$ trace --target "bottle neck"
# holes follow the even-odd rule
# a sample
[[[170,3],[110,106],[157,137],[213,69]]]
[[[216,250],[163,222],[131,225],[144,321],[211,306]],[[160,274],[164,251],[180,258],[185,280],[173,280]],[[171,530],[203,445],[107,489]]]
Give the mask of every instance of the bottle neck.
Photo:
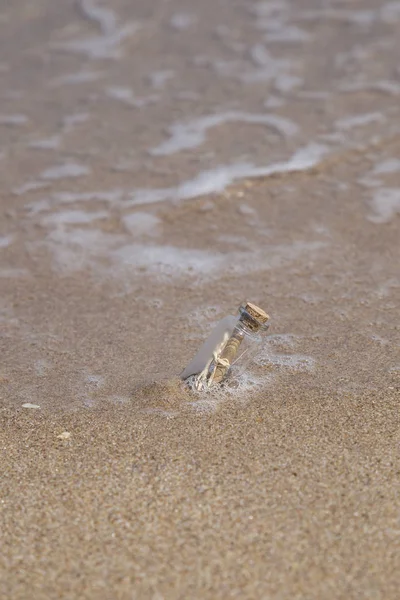
[[[269,322],[262,323],[254,317],[247,311],[245,306],[242,305],[239,309],[240,315],[238,323],[242,327],[244,331],[250,335],[254,334],[258,335],[266,331],[269,326]]]
[[[261,338],[261,334],[267,330],[259,328],[256,329],[251,327],[246,320],[239,319],[235,327],[234,332],[238,336],[243,337],[245,336],[253,340],[257,340]]]

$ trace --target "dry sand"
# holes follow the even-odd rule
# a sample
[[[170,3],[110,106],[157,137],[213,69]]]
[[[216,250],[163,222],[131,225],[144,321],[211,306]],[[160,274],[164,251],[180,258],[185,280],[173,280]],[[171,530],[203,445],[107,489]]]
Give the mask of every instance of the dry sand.
[[[1,272],[0,459],[0,597],[8,600],[221,599],[327,600],[352,599],[397,600],[400,586],[399,275],[400,139],[394,63],[399,42],[396,7],[376,9],[366,1],[364,12],[340,10],[300,21],[312,40],[294,54],[306,64],[304,90],[325,90],[328,99],[305,99],[271,76],[260,92],[254,70],[249,69],[250,91],[209,68],[203,55],[207,48],[225,74],[230,53],[252,40],[252,16],[243,2],[213,6],[210,0],[189,12],[189,2],[107,3],[110,13],[95,13],[91,2],[56,9],[46,0],[14,3],[1,12],[0,31],[4,55],[0,106],[2,115],[0,214]],[[233,311],[244,298],[260,304],[273,317],[266,350],[236,393],[192,396],[177,377],[216,320]],[[189,115],[198,119],[229,100],[236,89],[238,101],[228,109],[261,112],[259,99],[273,93],[286,103],[279,114],[302,127],[298,139],[285,140],[242,123],[223,125],[224,136],[208,130],[205,154],[199,148],[153,160],[146,151],[165,141],[164,127]],[[244,156],[263,166],[286,160],[311,139],[322,145],[324,134],[336,139],[313,168],[234,182],[222,192],[178,199],[178,183]],[[350,82],[359,68],[369,82],[381,82],[381,91],[334,92],[340,81]],[[174,188],[171,200],[137,204],[133,190]],[[142,23],[139,36],[116,43],[114,15],[120,26],[134,17]],[[149,99],[148,71],[159,86],[169,68],[177,71],[161,100]],[[127,91],[134,71],[135,93],[150,104],[122,108],[117,102],[134,103]],[[83,52],[67,44],[97,34],[100,27],[103,37]],[[353,133],[350,114],[375,114]],[[283,61],[294,55],[293,46],[273,48]],[[190,37],[189,13],[198,10],[198,27]],[[29,145],[41,139],[53,140],[39,150]],[[201,66],[196,76],[185,52]],[[116,56],[92,57],[100,49]],[[329,57],[341,57],[331,72]]]

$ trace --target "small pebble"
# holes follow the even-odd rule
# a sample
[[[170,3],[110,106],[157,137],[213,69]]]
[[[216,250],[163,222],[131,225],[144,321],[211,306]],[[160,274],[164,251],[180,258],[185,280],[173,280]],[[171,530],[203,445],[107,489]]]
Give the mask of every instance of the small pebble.
[[[35,409],[40,409],[40,406],[35,404],[29,403],[25,403],[21,406],[24,408]]]
[[[57,436],[58,439],[65,440],[70,438],[71,434],[70,432],[66,431],[63,432]]]

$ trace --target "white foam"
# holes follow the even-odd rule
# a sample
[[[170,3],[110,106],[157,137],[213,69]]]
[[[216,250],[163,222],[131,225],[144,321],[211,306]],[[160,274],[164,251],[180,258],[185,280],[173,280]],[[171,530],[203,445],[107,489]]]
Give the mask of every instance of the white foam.
[[[88,83],[96,81],[103,77],[103,72],[87,71],[84,70],[59,77],[51,81],[51,86],[71,85],[75,85],[83,83]]]
[[[282,70],[286,69],[291,66],[291,62],[287,59],[275,58],[266,48],[263,44],[258,43],[254,45],[250,48],[250,57],[256,67],[267,68],[268,73],[271,78],[279,74]]]
[[[48,150],[56,149],[60,147],[61,141],[61,137],[55,134],[54,136],[47,138],[30,142],[29,145],[30,148]]]
[[[289,25],[278,20],[274,22],[268,19],[258,23],[258,28],[266,30],[264,38],[267,42],[299,43],[303,43],[308,41],[311,39],[311,35],[306,31],[295,25]]]
[[[119,189],[104,191],[97,191],[76,193],[72,192],[59,192],[52,195],[52,199],[57,203],[64,203],[87,202],[94,200],[103,201],[113,204],[117,204],[122,201],[126,194],[123,190]]]
[[[377,342],[381,345],[386,345],[390,343],[388,339],[384,338],[381,336],[377,334],[372,334],[370,337],[372,340]]]
[[[283,106],[285,103],[285,99],[276,96],[270,95],[266,101],[264,103],[265,108],[275,108]]]
[[[0,125],[14,126],[18,126],[25,125],[29,122],[29,120],[27,116],[22,114],[11,114],[7,115],[3,114],[0,114]]]
[[[298,340],[299,336],[292,334],[269,334],[267,340],[268,345],[276,345],[285,347],[289,348],[293,348]]]
[[[400,172],[400,159],[394,158],[389,158],[377,164],[373,170],[373,174],[382,174],[395,173]]]
[[[400,213],[400,188],[384,188],[376,191],[370,204],[374,212],[375,213],[368,217],[371,222],[378,223],[385,223],[390,221],[395,215]]]
[[[356,180],[358,181],[356,182],[363,186],[369,188],[376,188],[381,186],[381,181],[377,179],[372,179],[374,178],[368,176],[366,177],[362,177]]]
[[[387,23],[392,24],[400,19],[400,1],[393,1],[385,4],[380,10],[380,16],[382,20]]]
[[[233,400],[242,402],[247,402],[251,399],[252,395],[258,393],[264,388],[272,383],[273,377],[270,373],[259,376],[249,370],[244,373],[237,373],[234,366],[227,380],[221,385],[215,385],[198,392],[193,385],[193,377],[186,380],[186,384],[191,388],[192,392],[196,397],[196,400],[190,403],[190,407],[195,411],[201,414],[213,412],[224,402]]]
[[[275,41],[289,43],[309,40],[309,35],[305,31],[294,25],[289,25],[288,20],[293,13],[293,9],[288,2],[259,2],[249,10],[256,16],[256,28],[266,32],[265,37],[266,41]]]
[[[305,11],[301,12],[298,17],[299,20],[308,21],[331,21],[333,20],[345,22],[364,27],[369,26],[375,22],[379,16],[379,12],[372,10],[346,10],[330,8],[324,7],[326,8]]]
[[[29,271],[25,269],[11,268],[0,268],[0,278],[8,278],[12,279],[13,278],[25,277],[29,275]]]
[[[170,24],[174,29],[179,30],[184,30],[189,28],[196,22],[197,18],[195,15],[188,13],[175,13],[170,20]]]
[[[283,82],[284,76],[296,78],[292,81],[291,87],[295,87],[295,80],[297,86],[300,79],[292,74],[292,70],[297,66],[296,60],[283,58],[276,58],[269,52],[263,44],[255,44],[250,49],[250,58],[255,66],[255,70],[244,70],[242,62],[232,63],[227,63],[222,70],[218,70],[225,75],[235,76],[245,83],[269,82],[279,78]]]
[[[292,121],[286,118],[272,114],[254,114],[238,111],[230,111],[228,112],[210,115],[185,123],[176,123],[169,127],[168,131],[170,135],[170,139],[162,143],[158,146],[150,150],[150,154],[157,156],[173,154],[184,149],[194,148],[202,144],[205,140],[206,134],[209,129],[230,122],[241,122],[251,124],[264,125],[273,129],[282,135],[289,136],[294,135],[298,133],[298,126]]]
[[[64,116],[62,120],[64,130],[68,133],[72,131],[76,126],[81,124],[87,121],[89,117],[89,113],[72,113],[74,114]]]
[[[244,203],[243,203],[238,206],[238,212],[243,215],[246,216],[256,216],[256,210],[252,207]]]
[[[40,174],[40,178],[47,180],[56,180],[66,178],[74,178],[84,176],[90,174],[90,169],[86,166],[74,163],[65,163],[65,164],[49,168],[44,171]]]
[[[64,211],[58,212],[48,215],[41,220],[42,224],[46,226],[51,225],[87,224],[99,219],[103,219],[108,217],[109,213],[105,211],[88,212],[77,210],[72,210],[68,211]]]
[[[122,247],[114,251],[114,256],[122,265],[143,269],[143,268],[168,275],[197,274],[206,274],[210,275],[220,268],[226,262],[226,258],[223,254],[197,249],[179,248],[172,246],[162,245],[158,246],[154,245],[131,244]]]
[[[19,187],[12,190],[13,194],[18,195],[23,195],[28,192],[33,191],[34,191],[48,187],[49,184],[45,182],[33,181],[26,183]]]
[[[256,363],[262,366],[270,365],[297,371],[310,371],[314,369],[316,360],[310,356],[299,354],[288,354],[276,353],[271,350],[268,343],[267,343],[263,350],[258,355],[255,360]]]
[[[282,73],[275,78],[274,84],[274,88],[281,93],[285,93],[290,92],[302,85],[304,80],[300,77],[294,75]]]
[[[106,95],[110,98],[118,100],[126,105],[138,108],[154,103],[158,100],[158,96],[153,94],[145,97],[139,98],[135,96],[132,89],[126,87],[118,86],[114,86],[106,88]]]
[[[251,13],[258,17],[272,17],[287,11],[291,8],[291,3],[287,0],[264,0],[262,1],[258,1],[253,5],[249,9]]]
[[[12,242],[14,238],[14,236],[10,235],[6,236],[0,236],[0,248],[5,248],[11,245]]]
[[[392,293],[392,290],[400,287],[400,279],[392,278],[377,287],[376,292],[379,298],[385,298],[389,297]]]
[[[99,258],[109,256],[110,250],[123,240],[122,236],[107,234],[100,230],[89,229],[69,228],[62,226],[57,226],[49,232],[46,238],[45,244],[51,249],[56,266],[68,272],[76,272],[90,265],[97,266]]]
[[[174,77],[174,71],[170,70],[161,70],[150,73],[149,78],[150,83],[154,88],[159,89],[163,88],[167,81]]]
[[[161,222],[159,218],[152,214],[144,212],[135,212],[122,217],[123,224],[127,229],[133,236],[152,235],[157,234],[157,230]]]
[[[395,96],[400,95],[400,83],[395,81],[389,80],[381,80],[371,84],[371,88],[380,91],[388,93]]]
[[[396,96],[400,94],[400,83],[392,80],[379,80],[374,82],[357,81],[353,81],[344,83],[339,86],[339,91],[347,93],[365,91],[376,91],[390,94],[391,95]]]
[[[275,163],[264,167],[258,167],[250,163],[241,162],[228,165],[221,165],[213,169],[201,172],[192,179],[181,183],[176,186],[168,188],[142,189],[134,190],[130,192],[119,189],[104,191],[78,192],[59,192],[51,195],[52,200],[57,203],[77,203],[95,200],[107,202],[114,205],[122,203],[124,207],[143,205],[172,200],[188,200],[204,195],[221,193],[230,185],[241,179],[272,176],[273,175],[307,170],[316,166],[330,150],[322,144],[311,143],[295,152],[288,161]],[[34,182],[25,186],[24,191],[43,187],[41,183]]]
[[[296,242],[288,245],[270,245],[254,250],[236,250],[228,253],[222,252],[212,252],[200,249],[186,248],[180,248],[168,245],[129,244],[115,249],[112,254],[116,262],[132,270],[132,267],[141,270],[146,269],[151,273],[153,272],[166,277],[167,282],[171,276],[178,277],[192,275],[199,281],[201,277],[205,277],[209,280],[219,276],[221,272],[239,275],[244,273],[265,271],[278,268],[291,261],[296,260],[304,253],[313,253],[322,249],[326,244],[319,242]]]
[[[315,90],[299,90],[301,91],[297,92],[297,97],[302,98],[308,99],[323,100],[323,101],[327,99],[330,95],[329,93],[325,91]]]
[[[85,383],[89,385],[97,388],[102,387],[105,381],[105,379],[103,376],[99,375],[91,374],[89,374],[85,376]]]
[[[117,59],[123,56],[122,46],[123,42],[135,34],[140,27],[136,24],[131,23],[120,27],[114,31],[106,35],[93,36],[86,38],[74,40],[67,42],[59,42],[52,45],[53,48],[67,52],[86,55],[88,58],[100,60],[105,59]]]
[[[337,120],[335,124],[339,129],[344,130],[348,130],[353,128],[360,127],[368,125],[372,123],[379,123],[384,122],[385,118],[383,114],[379,112],[373,112],[369,113],[357,115],[353,115],[346,117]]]
[[[246,179],[307,170],[316,166],[328,152],[328,148],[322,144],[311,143],[300,149],[286,162],[273,163],[265,167],[257,167],[250,163],[243,162],[220,166],[210,170],[201,172],[193,179],[182,183],[175,187],[156,189],[147,189],[137,190],[132,193],[131,200],[128,201],[128,205],[144,205],[169,200],[186,200],[209,194],[221,193],[228,186],[241,179]]]
[[[92,0],[78,0],[77,4],[83,16],[94,22],[98,25],[101,32],[106,36],[111,34],[117,29],[117,18],[115,13],[110,9],[100,6]]]
[[[135,97],[132,89],[130,88],[119,86],[115,86],[111,87],[107,87],[106,92],[107,96],[111,98],[116,99],[130,105],[135,106]]]

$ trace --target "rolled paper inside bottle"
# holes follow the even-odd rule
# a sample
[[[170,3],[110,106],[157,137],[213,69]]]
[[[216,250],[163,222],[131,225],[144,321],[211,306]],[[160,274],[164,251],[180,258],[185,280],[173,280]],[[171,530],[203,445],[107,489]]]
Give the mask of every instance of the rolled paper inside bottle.
[[[234,331],[232,336],[228,341],[218,360],[222,362],[217,363],[214,373],[211,377],[211,384],[220,383],[226,376],[230,368],[234,361],[238,351],[240,345],[244,335],[240,331],[236,332]]]

